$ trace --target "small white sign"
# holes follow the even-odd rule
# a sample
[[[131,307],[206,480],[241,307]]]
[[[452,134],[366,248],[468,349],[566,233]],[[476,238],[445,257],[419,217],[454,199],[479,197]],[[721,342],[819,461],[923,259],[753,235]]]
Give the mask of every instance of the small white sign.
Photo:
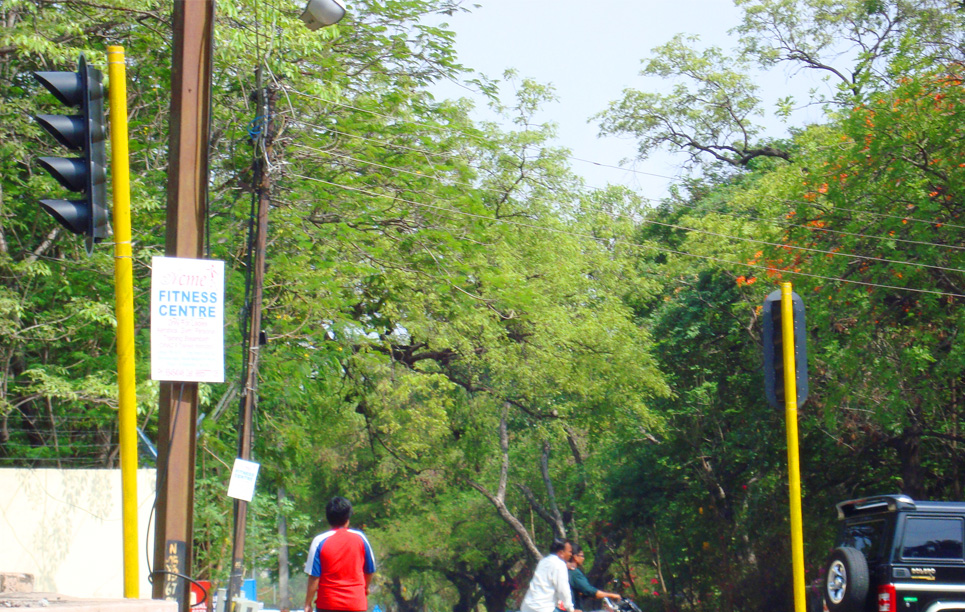
[[[151,376],[154,381],[224,382],[224,261],[214,260],[154,257],[152,261],[151,318]]]
[[[236,458],[234,464],[228,488],[227,496],[249,502],[253,499],[256,479],[261,464]]]

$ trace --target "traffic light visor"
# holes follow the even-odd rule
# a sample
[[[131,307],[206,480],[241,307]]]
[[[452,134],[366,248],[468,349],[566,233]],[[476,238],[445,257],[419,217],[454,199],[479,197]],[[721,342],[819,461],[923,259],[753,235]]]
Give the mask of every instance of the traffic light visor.
[[[87,169],[86,160],[82,158],[40,157],[37,161],[64,187],[69,190],[77,192],[83,192],[86,188],[86,177]]]
[[[89,213],[85,201],[54,199],[45,199],[40,201],[41,206],[62,225],[75,234],[83,235],[88,232],[89,222]]]
[[[79,72],[33,72],[35,78],[43,85],[61,102],[67,106],[81,106],[83,98],[83,88],[82,77]],[[81,70],[85,69],[82,63]]]

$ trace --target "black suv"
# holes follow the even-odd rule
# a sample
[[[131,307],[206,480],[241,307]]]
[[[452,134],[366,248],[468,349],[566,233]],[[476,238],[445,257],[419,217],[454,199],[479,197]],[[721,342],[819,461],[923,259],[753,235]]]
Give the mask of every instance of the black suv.
[[[956,610],[965,612],[965,558],[963,548],[965,540],[965,503],[916,501],[905,495],[885,495],[842,502],[836,505],[841,528],[821,583],[821,593],[825,609],[831,612],[940,612]]]

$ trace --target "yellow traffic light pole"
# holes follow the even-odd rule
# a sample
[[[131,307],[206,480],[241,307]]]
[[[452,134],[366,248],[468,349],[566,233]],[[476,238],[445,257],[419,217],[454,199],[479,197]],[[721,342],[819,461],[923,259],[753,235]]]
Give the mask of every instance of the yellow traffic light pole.
[[[113,227],[115,247],[115,296],[116,302],[119,411],[119,433],[122,486],[123,546],[124,570],[124,597],[139,598],[139,587],[137,541],[138,524],[137,507],[137,456],[133,277],[127,108],[126,99],[126,70],[123,46],[109,46],[107,50],[109,73],[109,82],[111,153],[111,168],[113,191]]]
[[[781,316],[783,356],[785,415],[787,438],[792,559],[794,607],[796,612],[805,612],[806,607],[804,566],[803,531],[798,433],[798,416],[793,301],[792,284],[784,281],[781,285]]]

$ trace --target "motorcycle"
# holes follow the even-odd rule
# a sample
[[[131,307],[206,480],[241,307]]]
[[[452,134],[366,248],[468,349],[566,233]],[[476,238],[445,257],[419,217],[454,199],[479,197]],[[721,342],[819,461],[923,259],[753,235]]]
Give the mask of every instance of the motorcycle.
[[[623,598],[618,601],[614,602],[608,598],[603,598],[603,602],[606,609],[612,612],[641,612],[640,608],[631,600],[627,598]]]

